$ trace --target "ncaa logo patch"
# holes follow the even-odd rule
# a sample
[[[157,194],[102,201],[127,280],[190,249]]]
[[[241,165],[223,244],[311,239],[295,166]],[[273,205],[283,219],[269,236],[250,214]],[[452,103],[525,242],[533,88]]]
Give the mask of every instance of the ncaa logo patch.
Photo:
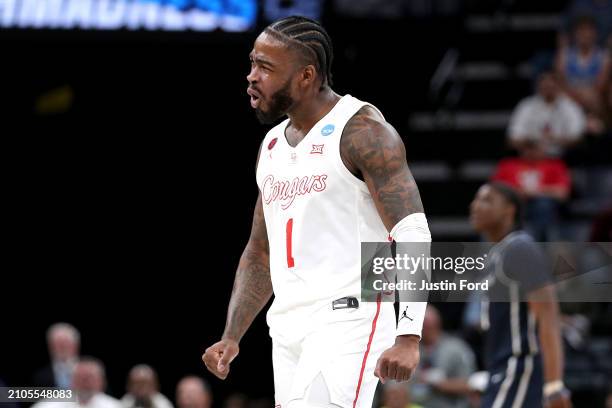
[[[336,127],[332,124],[328,124],[322,128],[321,133],[323,136],[327,136],[334,132],[335,128]]]

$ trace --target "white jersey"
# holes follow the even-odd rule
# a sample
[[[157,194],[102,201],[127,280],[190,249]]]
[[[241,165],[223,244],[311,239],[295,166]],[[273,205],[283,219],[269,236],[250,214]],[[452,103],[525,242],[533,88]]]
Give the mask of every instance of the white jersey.
[[[275,298],[266,318],[273,331],[275,325],[281,326],[299,317],[306,317],[313,308],[328,306],[331,310],[331,301],[346,296],[354,296],[360,299],[361,254],[361,242],[379,242],[387,240],[388,233],[377,211],[366,184],[351,173],[342,162],[340,155],[340,141],[345,125],[355,113],[368,104],[346,94],[337,103],[329,113],[320,119],[296,147],[290,147],[284,134],[290,119],[284,121],[269,131],[262,144],[257,171],[257,181],[261,194],[269,243],[271,277]]]

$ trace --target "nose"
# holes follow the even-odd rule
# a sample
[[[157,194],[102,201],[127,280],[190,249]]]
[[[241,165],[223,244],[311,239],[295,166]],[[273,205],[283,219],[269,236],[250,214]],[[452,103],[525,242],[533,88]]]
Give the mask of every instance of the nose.
[[[249,83],[250,84],[254,84],[252,83],[256,82],[256,67],[252,67],[249,73],[246,77],[246,78]]]

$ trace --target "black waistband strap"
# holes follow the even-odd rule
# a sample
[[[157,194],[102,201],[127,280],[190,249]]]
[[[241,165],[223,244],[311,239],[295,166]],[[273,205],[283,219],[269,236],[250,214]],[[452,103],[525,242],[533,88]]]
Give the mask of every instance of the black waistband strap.
[[[332,309],[334,310],[338,309],[355,308],[359,308],[359,303],[357,298],[353,297],[345,297],[334,300],[332,303]]]

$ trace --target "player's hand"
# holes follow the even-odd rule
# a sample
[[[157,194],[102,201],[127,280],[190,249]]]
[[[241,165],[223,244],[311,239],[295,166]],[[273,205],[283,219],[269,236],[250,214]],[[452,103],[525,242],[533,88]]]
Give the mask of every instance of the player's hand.
[[[397,336],[394,346],[384,351],[378,359],[374,373],[381,381],[384,384],[387,380],[406,381],[410,378],[418,364],[420,356],[419,351],[419,337],[411,335]]]
[[[565,389],[548,397],[544,399],[544,408],[572,408],[572,405],[569,390]]]
[[[239,352],[239,347],[236,341],[229,339],[222,339],[222,340],[214,344],[210,347],[206,349],[202,357],[202,359],[209,371],[219,378],[221,379],[225,379],[229,372],[229,365],[238,354]]]

